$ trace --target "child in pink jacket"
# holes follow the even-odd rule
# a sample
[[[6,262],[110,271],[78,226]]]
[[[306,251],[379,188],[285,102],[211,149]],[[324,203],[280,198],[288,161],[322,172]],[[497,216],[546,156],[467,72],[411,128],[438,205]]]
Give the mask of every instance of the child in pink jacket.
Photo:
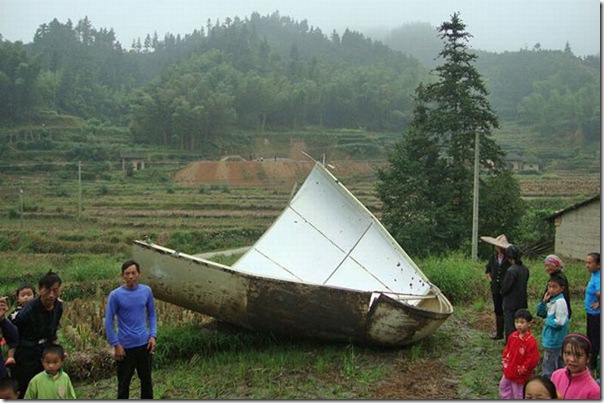
[[[591,344],[585,336],[577,333],[573,333],[565,337],[562,350],[565,367],[557,370],[552,374],[551,379],[555,385],[560,399],[591,399],[600,400],[601,396],[600,385],[593,378],[587,364],[589,362],[591,353]]]

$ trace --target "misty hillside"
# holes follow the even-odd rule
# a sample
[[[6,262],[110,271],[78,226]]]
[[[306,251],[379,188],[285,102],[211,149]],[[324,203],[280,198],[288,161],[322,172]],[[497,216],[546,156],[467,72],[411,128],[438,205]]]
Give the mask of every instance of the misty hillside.
[[[184,36],[167,34],[162,38],[152,33],[133,43],[129,51],[117,41],[113,30],[98,28],[86,17],[76,23],[54,20],[40,25],[32,43],[2,41],[0,45],[0,118],[3,124],[1,142],[12,142],[21,138],[21,127],[41,124],[53,117],[68,115],[77,118],[87,127],[101,127],[133,144],[158,146],[174,150],[197,152],[206,157],[216,156],[233,135],[298,130],[352,130],[371,133],[402,133],[411,118],[414,91],[420,83],[434,80],[429,70],[436,65],[442,44],[433,31],[428,35],[427,23],[405,26],[393,31],[381,43],[354,31],[325,33],[304,21],[297,21],[276,12],[265,17],[255,13],[244,19],[237,18],[211,23]],[[569,47],[564,51],[535,49],[497,54],[478,51],[477,67],[490,93],[490,101],[500,118],[510,146],[510,133],[529,139],[527,151],[538,156],[551,155],[551,150],[533,149],[553,144],[564,149],[593,150],[600,142],[600,56],[575,57]],[[367,158],[380,155],[379,144],[367,148]],[[16,157],[5,150],[4,158]]]

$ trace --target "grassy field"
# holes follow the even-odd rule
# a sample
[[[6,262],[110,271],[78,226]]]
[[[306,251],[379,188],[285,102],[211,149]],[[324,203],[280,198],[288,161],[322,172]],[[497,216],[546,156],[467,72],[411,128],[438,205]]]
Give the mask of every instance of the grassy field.
[[[99,171],[98,167],[83,167],[81,186],[74,166],[51,166],[46,170],[25,170],[21,172],[3,172],[0,178],[0,295],[10,295],[22,281],[34,282],[49,269],[57,271],[64,280],[63,295],[65,309],[60,338],[71,354],[66,367],[76,382],[76,394],[82,399],[111,399],[115,397],[116,382],[109,349],[103,336],[102,318],[108,292],[119,284],[119,265],[130,256],[130,245],[134,239],[150,239],[165,246],[190,254],[250,245],[264,232],[287,203],[293,189],[284,186],[238,187],[227,184],[179,184],[171,178],[183,166],[166,164],[128,175],[115,167]],[[490,297],[483,273],[483,262],[474,262],[461,255],[415,261],[427,277],[443,291],[455,306],[455,312],[434,335],[412,346],[399,349],[385,349],[284,338],[268,334],[251,333],[161,301],[157,304],[160,334],[155,362],[155,390],[157,398],[186,399],[408,399],[442,398],[485,399],[497,398],[502,342],[487,339],[493,327]],[[581,262],[567,262],[566,271],[571,282],[574,314],[570,330],[585,331],[581,287],[587,283],[588,275]],[[371,210],[378,212],[379,204],[367,179],[351,176],[341,180]],[[540,259],[526,261],[531,271],[529,308],[533,311],[547,278]],[[541,320],[537,318],[533,333],[540,339]]]

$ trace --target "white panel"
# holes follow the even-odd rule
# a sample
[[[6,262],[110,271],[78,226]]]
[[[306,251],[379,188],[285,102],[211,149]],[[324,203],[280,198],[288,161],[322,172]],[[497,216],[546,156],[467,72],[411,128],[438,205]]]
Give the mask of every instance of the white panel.
[[[233,266],[233,269],[255,275],[291,281],[298,281],[300,280],[269,259],[252,248],[246,253],[243,265]]]
[[[349,256],[361,265],[369,269],[373,275],[381,280],[392,291],[402,293],[424,294],[429,290],[429,286],[424,279],[407,259],[404,255],[399,252],[398,247],[394,247],[374,225]]]
[[[357,241],[371,222],[371,218],[360,211],[358,203],[344,196],[340,184],[336,183],[334,179],[325,175],[321,169],[314,169],[291,203],[293,208],[301,215],[316,226],[318,231],[338,245],[343,250],[349,251],[355,245]]]
[[[326,238],[320,234],[306,221],[288,208],[275,223],[254,246],[253,250],[244,255],[233,267],[241,271],[257,273],[259,269],[253,265],[258,263],[257,259],[248,259],[248,255],[259,253],[269,257],[275,264],[283,267],[293,274],[302,281],[317,284],[322,284],[328,275],[344,258],[345,254]]]
[[[328,172],[317,164],[287,208],[250,250],[239,259],[232,267],[237,270],[270,277],[369,291],[382,291],[409,294],[426,294],[430,287],[427,280],[398,244],[392,238],[373,215]]]
[[[330,279],[324,285],[347,288],[364,291],[384,290],[385,287],[376,278],[372,276],[355,262],[351,259],[346,259],[344,263],[340,266]]]

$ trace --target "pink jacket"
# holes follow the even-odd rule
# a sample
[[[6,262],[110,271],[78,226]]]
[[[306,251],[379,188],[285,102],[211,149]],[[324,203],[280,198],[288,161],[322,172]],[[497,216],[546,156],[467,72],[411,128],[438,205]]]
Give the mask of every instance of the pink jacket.
[[[601,398],[600,386],[593,378],[589,370],[589,369],[577,374],[571,376],[565,367],[557,370],[552,374],[551,379],[555,385],[560,399],[591,399],[600,400]]]

